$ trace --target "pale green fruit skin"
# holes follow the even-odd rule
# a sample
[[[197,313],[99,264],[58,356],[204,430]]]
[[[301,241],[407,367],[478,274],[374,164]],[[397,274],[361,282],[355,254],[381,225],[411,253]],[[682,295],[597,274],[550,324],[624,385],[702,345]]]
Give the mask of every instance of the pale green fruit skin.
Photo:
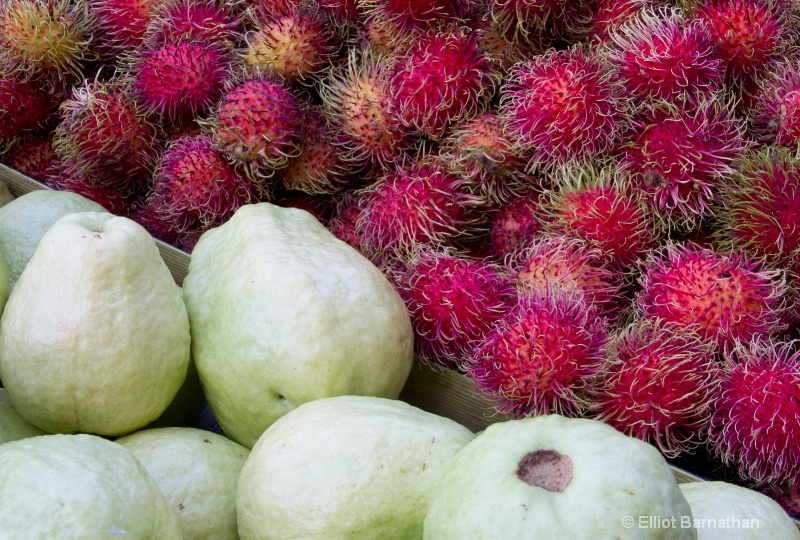
[[[227,436],[250,448],[268,426],[295,407],[316,399],[341,395],[370,395],[397,398],[410,372],[413,359],[413,333],[407,308],[392,285],[375,266],[354,249],[334,236],[308,212],[261,203],[241,207],[227,223],[204,234],[194,249],[183,289],[192,329],[192,353],[209,407]]]
[[[48,434],[46,432],[31,424],[20,415],[13,406],[4,388],[0,388],[0,444],[31,437]]]
[[[2,315],[3,310],[9,296],[11,287],[11,283],[10,283],[8,266],[3,257],[0,253],[0,315]]]
[[[668,529],[625,527],[623,519],[627,517],[650,516],[674,517],[679,525],[682,516],[691,516],[690,510],[665,459],[654,447],[618,432],[612,427],[597,421],[585,419],[568,419],[556,414],[492,424],[461,451],[451,462],[433,497],[430,511],[425,519],[424,538],[428,540],[517,540],[589,538],[606,539],[695,539],[697,534],[691,527]],[[570,458],[572,463],[572,478],[563,491],[557,492],[530,485],[518,478],[517,471],[524,456],[538,450],[553,450]]]
[[[181,540],[181,534],[177,516],[169,507],[155,482],[129,451],[115,443],[93,435],[80,434],[76,435],[49,435],[25,439],[0,445],[0,536],[5,540],[61,539],[72,540],[123,538],[127,540]]]
[[[421,538],[423,522],[429,506],[431,492],[451,460],[474,436],[468,429],[453,421],[421,410],[401,401],[362,396],[343,396],[323,399],[304,404],[275,422],[262,436],[252,450],[239,479],[236,503],[241,540],[306,539],[330,540],[349,539],[400,540]]]
[[[146,229],[128,219],[105,213],[80,213],[62,217],[44,236],[10,296],[0,323],[0,377],[20,415],[45,431],[64,433],[82,432],[104,435],[121,435],[140,429],[163,413],[184,381],[189,361],[190,338],[188,318],[179,290]]]
[[[779,504],[767,496],[749,489],[721,481],[683,483],[679,486],[690,505],[693,517],[697,521],[698,540],[800,540],[800,531]],[[746,521],[748,526],[754,524],[755,528],[746,528],[740,525]]]
[[[218,434],[190,427],[167,427],[140,431],[115,440],[136,457],[156,482],[170,506],[179,518],[183,539],[210,540],[234,540],[238,539],[235,505],[235,495],[239,475],[249,453],[248,449]]]
[[[14,287],[17,280],[33,254],[41,238],[56,221],[66,215],[78,212],[106,212],[102,206],[80,195],[70,192],[50,190],[35,190],[19,197],[0,208],[0,254],[5,260],[8,266],[10,287]]]
[[[0,182],[0,207],[4,206],[14,200],[16,200],[14,196],[10,191],[6,183],[1,181]]]

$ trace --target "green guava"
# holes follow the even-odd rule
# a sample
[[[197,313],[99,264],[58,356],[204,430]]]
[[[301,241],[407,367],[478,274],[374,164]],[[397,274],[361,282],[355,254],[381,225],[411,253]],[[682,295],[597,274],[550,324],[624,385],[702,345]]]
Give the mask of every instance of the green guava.
[[[30,437],[48,434],[47,433],[33,425],[22,417],[16,410],[11,402],[5,389],[0,387],[0,444]]]

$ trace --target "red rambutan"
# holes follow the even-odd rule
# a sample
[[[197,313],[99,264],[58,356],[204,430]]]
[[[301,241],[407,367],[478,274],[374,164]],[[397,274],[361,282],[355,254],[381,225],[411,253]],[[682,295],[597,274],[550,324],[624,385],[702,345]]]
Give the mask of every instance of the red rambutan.
[[[452,124],[475,115],[486,106],[485,101],[493,91],[495,83],[491,75],[491,66],[487,56],[479,50],[474,38],[463,32],[455,31],[423,34],[406,53],[397,57],[391,71],[388,83],[388,91],[392,111],[405,124],[432,138],[442,138]]]
[[[362,50],[367,50],[377,55],[391,56],[405,53],[416,42],[423,31],[416,29],[411,30],[405,29],[394,21],[371,17],[360,22],[356,28],[357,32],[351,40],[351,49]]]
[[[763,144],[782,146],[795,150],[800,149],[800,65],[796,61],[777,64],[760,82],[758,89],[754,93],[753,101],[749,114],[751,121],[751,130],[756,139]]]
[[[278,80],[257,76],[228,85],[208,124],[213,136],[214,144],[233,162],[243,165],[248,174],[259,176],[270,176],[274,170],[286,166],[290,158],[299,154],[300,123],[305,106],[293,91]]]
[[[527,58],[542,52],[528,43],[509,40],[492,15],[487,13],[474,21],[472,33],[479,50],[486,55],[491,61],[493,69],[497,71],[500,78],[505,79],[512,66],[523,58]]]
[[[145,198],[133,204],[130,213],[130,218],[141,225],[155,238],[173,246],[178,248],[182,234],[178,227],[164,219],[165,210],[160,209],[155,206],[155,201],[151,198]]]
[[[787,289],[783,272],[766,268],[760,259],[752,259],[741,253],[724,254],[692,244],[683,245],[668,243],[664,248],[652,253],[645,264],[639,281],[642,289],[635,300],[638,310],[646,317],[656,317],[695,329],[702,337],[723,349],[731,347],[736,340],[747,342],[760,334],[769,335],[784,331],[787,308],[785,304]]]
[[[2,158],[5,164],[15,170],[41,182],[43,181],[56,156],[53,147],[51,135],[30,134],[21,138],[20,142]]]
[[[794,480],[800,476],[800,353],[797,349],[797,342],[776,342],[758,338],[747,345],[739,344],[726,356],[719,393],[714,403],[708,440],[710,448],[725,464],[736,468],[742,477],[760,483]]]
[[[3,142],[14,138],[26,132],[35,130],[44,126],[54,109],[53,98],[36,83],[26,80],[14,74],[0,76],[0,150],[3,146]]]
[[[358,5],[358,0],[316,0],[323,12],[329,17],[333,24],[340,26],[348,24],[354,25],[362,15]]]
[[[116,186],[106,185],[97,181],[96,177],[88,174],[81,170],[79,165],[71,163],[54,162],[45,177],[44,183],[56,190],[74,192],[99,204],[111,213],[118,216],[127,216],[131,206],[132,192],[123,190]]]
[[[586,40],[594,44],[601,45],[610,43],[612,33],[616,32],[619,27],[635,17],[646,8],[654,4],[654,0],[596,0],[590,4],[591,13],[587,23],[580,29],[579,33],[586,36]]]
[[[417,29],[423,29],[435,28],[436,26],[459,21],[467,10],[468,4],[467,0],[356,0],[358,6],[367,18],[389,21],[403,33],[407,33]]]
[[[156,49],[135,52],[129,68],[132,77],[131,88],[138,102],[146,112],[153,112],[172,119],[188,116],[194,116],[207,110],[221,96],[225,83],[229,80],[232,60],[224,47],[209,42],[191,41],[181,41],[177,43],[170,43]]]
[[[482,337],[512,306],[516,294],[512,283],[499,266],[445,251],[425,249],[407,259],[394,277],[399,285],[399,292],[408,307],[415,333],[415,345],[417,354],[421,357],[449,367],[457,366],[470,343]]]
[[[275,197],[274,204],[281,207],[301,209],[311,214],[323,225],[327,228],[334,210],[334,203],[331,196],[325,194],[319,195],[314,195],[299,191],[285,191],[280,193]]]
[[[555,413],[576,417],[584,412],[588,403],[585,391],[605,360],[608,337],[606,321],[591,307],[578,298],[557,290],[545,291],[533,289],[519,295],[516,303],[494,327],[467,352],[465,363],[467,374],[475,381],[477,390],[495,398],[498,402],[499,410],[517,417]]]
[[[609,424],[627,435],[638,438],[656,446],[667,456],[672,457],[696,447],[704,441],[711,415],[711,406],[718,376],[713,347],[693,332],[680,325],[656,319],[634,322],[613,334],[608,350],[608,359],[592,386],[592,402],[590,409],[597,419]]]
[[[543,230],[541,199],[541,193],[533,191],[526,194],[514,196],[500,206],[494,215],[489,236],[491,254],[496,261],[501,262],[508,256],[529,243]]]
[[[504,33],[516,41],[522,40],[535,45],[548,45],[554,37],[564,37],[565,30],[575,27],[580,21],[588,16],[587,10],[588,2],[564,0],[488,0],[490,13]]]
[[[749,146],[743,137],[744,127],[728,106],[717,99],[707,99],[689,107],[661,101],[642,109],[642,114],[633,120],[634,130],[624,145],[621,163],[644,192],[649,204],[672,223],[680,227],[692,225],[699,216],[707,215],[710,203],[716,199],[722,181],[733,172],[732,163]]]
[[[646,9],[611,33],[610,39],[614,45],[609,54],[609,61],[616,69],[628,93],[641,99],[696,100],[699,93],[712,93],[721,89],[724,75],[724,67],[716,51],[716,46],[709,31],[701,21],[686,18],[677,8],[663,7],[659,9]]]
[[[360,202],[360,198],[351,190],[347,190],[334,195],[332,216],[328,223],[329,230],[338,238],[344,241],[361,252],[361,241],[356,228],[358,217],[361,211]]]
[[[585,161],[604,156],[615,146],[623,120],[623,108],[618,96],[618,90],[611,80],[611,74],[594,54],[578,47],[565,50],[550,50],[544,54],[516,64],[501,91],[501,116],[506,123],[509,132],[523,149],[531,152],[530,167],[547,167],[562,164],[570,160]]]
[[[156,6],[163,0],[88,0],[90,11],[96,20],[97,28],[97,42],[94,46],[102,52],[103,57],[113,59],[119,54],[136,49],[141,46],[149,23]]]
[[[266,196],[260,187],[235,170],[214,147],[209,134],[173,140],[162,155],[153,175],[153,204],[161,209],[163,217],[182,231],[197,228],[205,229],[218,226],[227,221],[240,206],[255,203]]]
[[[339,127],[337,141],[342,159],[356,167],[361,167],[385,169],[388,165],[409,147],[409,129],[403,126],[398,119],[390,113],[385,87],[385,73],[384,62],[371,53],[360,54],[352,50],[343,66],[330,72],[319,89],[326,115]]]
[[[167,44],[188,41],[220,42],[224,40],[233,40],[237,33],[241,32],[241,23],[238,16],[233,13],[229,5],[216,0],[159,0],[153,15],[148,23],[144,40],[148,48],[155,49]]]

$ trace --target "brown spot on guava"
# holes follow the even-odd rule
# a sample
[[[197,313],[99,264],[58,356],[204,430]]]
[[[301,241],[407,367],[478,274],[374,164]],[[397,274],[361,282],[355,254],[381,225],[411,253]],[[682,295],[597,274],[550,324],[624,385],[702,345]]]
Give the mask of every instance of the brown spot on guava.
[[[572,463],[570,458],[553,450],[538,450],[528,453],[519,463],[516,474],[520,480],[532,486],[539,487],[552,492],[562,492],[569,484],[572,478]]]

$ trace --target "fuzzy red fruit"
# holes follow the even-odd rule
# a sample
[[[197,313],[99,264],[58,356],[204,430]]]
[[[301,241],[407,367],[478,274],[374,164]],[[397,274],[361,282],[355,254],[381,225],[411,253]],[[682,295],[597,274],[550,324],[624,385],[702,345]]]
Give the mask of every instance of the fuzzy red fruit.
[[[561,37],[565,29],[574,27],[578,21],[588,16],[586,12],[587,3],[567,0],[489,0],[488,4],[491,15],[505,34],[515,41],[524,41],[539,46],[547,46],[554,37]]]
[[[231,11],[230,7],[217,0],[160,0],[148,24],[144,40],[148,48],[154,49],[170,43],[176,43],[182,40],[217,42],[234,39],[237,33],[241,33],[241,25],[239,19]]]
[[[163,207],[163,215],[181,230],[186,230],[200,226],[204,229],[221,225],[229,219],[241,205],[259,202],[262,193],[256,185],[232,167],[213,146],[209,135],[178,139],[172,142],[162,155],[153,176],[153,196],[156,204]]]
[[[703,442],[711,417],[711,406],[718,376],[713,347],[696,334],[679,325],[656,319],[637,321],[613,334],[609,348],[609,357],[592,389],[592,413],[598,419],[613,426],[627,435],[638,438],[656,446],[667,456],[672,457],[695,448]]]
[[[670,243],[650,257],[643,267],[643,273],[639,281],[642,288],[636,300],[639,311],[649,318],[659,318],[693,328],[705,339],[714,343],[721,349],[730,348],[737,341],[748,342],[758,335],[771,335],[784,330],[786,313],[786,284],[783,272],[766,268],[760,259],[752,259],[740,253],[723,254],[691,244],[681,245]]]
[[[608,58],[616,68],[628,93],[641,99],[696,100],[700,93],[712,93],[721,89],[724,75],[722,59],[717,55],[716,45],[709,31],[701,21],[689,19],[676,9],[664,7],[658,10],[644,10],[610,35],[614,46]]]
[[[98,182],[96,177],[88,175],[75,163],[53,163],[43,182],[57,190],[73,192],[83,196],[99,204],[111,213],[118,216],[126,216],[130,209],[132,192]]]
[[[346,190],[334,196],[333,205],[334,208],[332,216],[328,223],[329,230],[338,238],[344,241],[361,252],[361,240],[357,232],[356,226],[361,209],[359,197],[351,190]]]
[[[226,82],[230,77],[231,58],[223,47],[210,43],[195,41],[183,41],[167,44],[157,49],[138,51],[130,68],[132,79],[132,90],[138,101],[145,111],[154,113],[171,118],[193,116],[206,111],[221,95]]]
[[[90,11],[97,22],[98,34],[98,41],[97,46],[102,52],[104,57],[111,58],[119,54],[136,49],[142,45],[144,36],[158,1],[154,0],[89,0]]]
[[[552,50],[514,66],[507,82],[501,90],[501,114],[510,133],[523,148],[531,152],[530,166],[546,168],[572,161],[586,161],[606,155],[616,144],[622,121],[622,104],[618,97],[618,90],[612,82],[610,72],[593,53],[579,47],[566,50]]]
[[[581,300],[560,291],[543,292],[537,288],[520,294],[515,305],[467,354],[466,372],[475,382],[478,390],[495,398],[499,410],[517,417],[555,413],[574,417],[586,411],[587,400],[585,391],[605,360],[608,337],[605,319]]]
[[[594,44],[603,45],[611,42],[611,35],[627,22],[635,17],[654,2],[650,0],[597,0],[591,4],[591,16],[589,22],[581,32],[586,35],[588,41]]]
[[[785,62],[777,65],[761,82],[755,94],[750,114],[752,132],[759,142],[766,145],[775,145],[793,149],[800,147],[800,65],[795,62]]]
[[[8,153],[2,156],[2,161],[8,166],[15,170],[41,182],[45,179],[48,170],[56,158],[52,143],[52,137],[48,135],[29,135],[22,138],[20,142]]]
[[[797,342],[777,342],[761,339],[750,342],[749,346],[739,345],[727,356],[719,394],[715,401],[709,436],[710,449],[726,464],[736,468],[742,477],[760,483],[794,480],[800,476],[800,354],[797,350]]]
[[[473,115],[483,108],[495,85],[490,75],[491,67],[487,58],[478,48],[475,39],[462,32],[425,33],[407,52],[398,58],[392,69],[388,85],[388,92],[393,111],[405,125],[412,127],[433,138],[442,138],[452,124]]]
[[[0,77],[0,151],[3,146],[3,142],[43,126],[54,109],[51,97],[38,84],[14,75]]]
[[[358,0],[318,0],[319,6],[328,16],[335,25],[342,26],[348,24],[355,24],[361,16]]]
[[[499,207],[493,218],[489,237],[491,253],[496,261],[504,261],[508,256],[529,243],[543,230],[541,199],[541,193],[534,191],[527,194],[514,197]]]
[[[467,0],[356,0],[359,7],[367,18],[389,21],[404,33],[408,33],[417,30],[431,28],[443,23],[460,21],[470,4]]]
[[[399,285],[399,292],[408,307],[415,333],[415,349],[421,357],[446,366],[454,367],[460,364],[463,354],[473,341],[483,337],[513,304],[515,296],[514,286],[499,266],[444,251],[424,250],[405,261],[395,278]]]
[[[301,209],[311,214],[322,224],[327,227],[334,210],[334,203],[331,197],[326,195],[313,195],[299,191],[286,191],[277,195],[273,203],[282,207]]]

